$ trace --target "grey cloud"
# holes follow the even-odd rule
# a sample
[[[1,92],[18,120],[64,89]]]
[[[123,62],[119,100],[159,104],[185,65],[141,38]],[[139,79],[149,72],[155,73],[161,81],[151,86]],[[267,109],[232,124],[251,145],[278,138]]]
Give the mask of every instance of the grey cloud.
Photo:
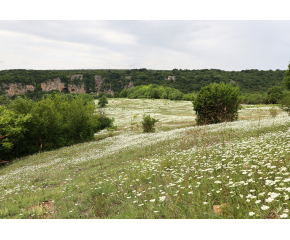
[[[94,62],[97,66],[117,68],[126,68],[145,67],[153,69],[165,69],[180,68],[184,69],[217,68],[225,70],[238,70],[255,68],[260,69],[286,69],[289,61],[290,51],[290,21],[0,21],[0,50],[11,49],[14,55],[10,57],[8,52],[2,57],[14,59],[21,57],[20,63],[29,62],[25,65],[33,65],[46,64],[50,61],[51,65],[58,63],[58,68],[70,68],[77,66],[80,62],[84,65]],[[14,33],[10,36],[5,33]],[[2,39],[6,36],[6,42]],[[75,59],[70,58],[75,55]]]

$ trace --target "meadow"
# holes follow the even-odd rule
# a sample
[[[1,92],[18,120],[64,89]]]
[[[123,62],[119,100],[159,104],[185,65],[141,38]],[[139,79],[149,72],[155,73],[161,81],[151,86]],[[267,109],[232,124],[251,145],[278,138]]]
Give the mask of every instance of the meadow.
[[[0,168],[0,218],[36,218],[40,219],[49,218],[65,219],[70,218],[90,218],[129,219],[141,218],[158,219],[180,218],[189,219],[210,219],[227,218],[232,219],[259,218],[289,218],[290,171],[290,117],[274,105],[243,105],[239,113],[239,121],[203,126],[195,126],[195,116],[191,102],[150,99],[109,99],[109,103],[103,111],[110,117],[114,117],[117,130],[109,129],[95,134],[96,141],[79,144],[18,159]],[[160,120],[156,125],[156,133],[142,133],[141,123],[143,113]],[[269,110],[275,107],[277,116],[272,118]]]

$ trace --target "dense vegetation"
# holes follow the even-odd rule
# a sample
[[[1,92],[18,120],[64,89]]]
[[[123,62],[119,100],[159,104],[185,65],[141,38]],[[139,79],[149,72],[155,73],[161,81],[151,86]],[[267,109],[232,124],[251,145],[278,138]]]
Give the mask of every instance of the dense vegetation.
[[[45,150],[50,150],[78,143],[92,140],[96,132],[107,127],[112,127],[113,120],[105,116],[101,113],[96,113],[96,107],[89,95],[81,95],[73,97],[70,95],[53,94],[37,102],[30,99],[18,97],[17,99],[4,101],[0,105],[0,154],[2,160],[6,160],[27,155]]]
[[[95,91],[96,85],[94,76],[98,75],[105,79],[100,90],[102,93],[107,88],[119,93],[132,81],[135,86],[154,84],[177,89],[185,94],[198,91],[203,87],[215,82],[231,83],[235,86],[239,86],[242,93],[264,93],[273,86],[282,86],[282,81],[285,75],[285,70],[276,70],[260,71],[255,69],[238,71],[226,71],[215,69],[191,70],[181,70],[176,69],[170,70],[149,70],[145,69],[117,70],[22,70],[6,70],[0,71],[0,83],[21,83],[26,85],[30,84],[36,87],[32,95],[37,96],[42,93],[40,83],[59,77],[65,85],[72,84],[80,85],[81,81],[77,78],[71,79],[68,75],[83,74],[83,82],[88,93]],[[4,94],[4,90],[0,90],[0,94]],[[175,78],[168,78],[168,76],[174,76]]]

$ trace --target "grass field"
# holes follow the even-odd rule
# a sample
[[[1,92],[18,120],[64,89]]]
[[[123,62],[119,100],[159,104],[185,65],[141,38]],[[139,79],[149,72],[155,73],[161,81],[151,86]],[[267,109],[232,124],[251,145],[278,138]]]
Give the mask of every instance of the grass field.
[[[122,218],[196,218],[200,219],[225,218],[289,218],[290,171],[290,117],[277,108],[278,117],[270,118],[269,109],[274,106],[244,106],[239,112],[239,120],[235,122],[196,127],[192,102],[181,101],[132,99],[109,99],[109,104],[104,110],[107,115],[115,118],[116,132],[104,130],[95,135],[96,141],[76,145],[53,151],[37,154],[16,160],[0,168],[0,218],[113,218],[117,219]],[[158,119],[155,133],[142,133],[141,122],[144,112]]]

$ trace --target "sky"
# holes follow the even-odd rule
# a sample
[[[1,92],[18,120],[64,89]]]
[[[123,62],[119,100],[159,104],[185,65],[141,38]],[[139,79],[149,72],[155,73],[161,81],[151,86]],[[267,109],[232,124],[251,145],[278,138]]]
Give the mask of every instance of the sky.
[[[23,14],[19,18],[17,14],[0,19],[0,70],[9,69],[124,69],[142,68],[167,70],[178,69],[219,69],[229,71],[239,71],[247,69],[272,70],[279,69],[283,70],[287,69],[290,59],[290,20],[260,20],[252,17],[241,20],[232,19],[223,21],[220,15],[215,15],[215,19],[210,19],[211,14],[197,15],[197,19],[189,19],[190,13],[183,17],[182,13],[170,20],[170,16],[176,16],[170,12],[157,19],[158,14],[149,15],[148,19],[144,18],[138,19],[137,15],[129,15],[128,19],[118,12],[116,21],[113,14],[99,16],[97,10],[91,10],[96,12],[95,15],[90,15],[94,20],[81,13],[79,18],[72,20],[67,20],[79,14],[64,15],[64,19],[60,18],[61,14],[55,15],[50,19],[46,14],[42,20],[38,15]],[[231,18],[232,14],[226,17]],[[261,19],[265,19],[263,14]]]

